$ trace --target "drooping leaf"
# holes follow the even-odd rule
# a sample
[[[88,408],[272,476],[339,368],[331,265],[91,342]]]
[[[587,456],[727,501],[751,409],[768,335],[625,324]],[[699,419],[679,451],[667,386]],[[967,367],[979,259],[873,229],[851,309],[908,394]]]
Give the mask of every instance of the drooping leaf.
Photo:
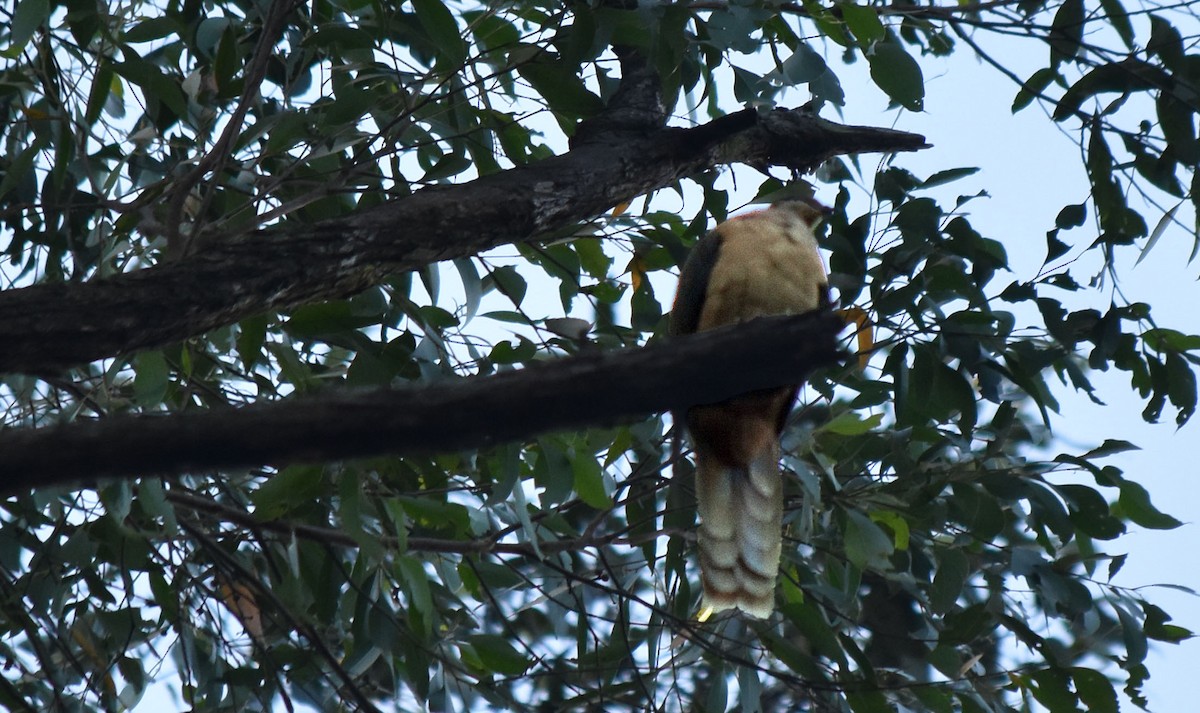
[[[897,41],[883,41],[875,44],[873,49],[868,55],[871,76],[877,86],[885,92],[891,100],[911,111],[917,112],[923,110],[924,82],[922,71],[917,63]]]

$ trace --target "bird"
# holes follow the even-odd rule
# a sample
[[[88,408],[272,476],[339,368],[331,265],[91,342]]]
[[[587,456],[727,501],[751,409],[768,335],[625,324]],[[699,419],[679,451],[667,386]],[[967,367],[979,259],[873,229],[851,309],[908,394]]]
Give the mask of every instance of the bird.
[[[687,410],[685,420],[695,455],[696,498],[700,523],[697,537],[703,594],[700,621],[726,609],[738,609],[755,618],[768,618],[774,608],[774,593],[781,555],[783,495],[779,437],[800,385],[795,384],[745,393],[718,403],[694,405]],[[799,314],[829,306],[828,277],[814,232],[828,210],[811,200],[784,200],[762,210],[728,219],[698,240],[683,266],[669,321],[670,335],[685,335],[770,315]]]

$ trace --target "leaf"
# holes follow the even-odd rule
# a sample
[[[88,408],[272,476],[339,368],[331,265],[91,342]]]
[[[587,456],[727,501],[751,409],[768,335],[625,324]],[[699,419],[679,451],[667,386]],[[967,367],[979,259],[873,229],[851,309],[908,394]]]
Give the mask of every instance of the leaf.
[[[1200,335],[1188,335],[1173,329],[1163,328],[1152,328],[1142,334],[1142,340],[1152,348],[1160,353],[1174,351],[1181,352],[1200,351]]]
[[[1168,86],[1172,80],[1161,68],[1136,59],[1130,58],[1119,62],[1102,65],[1090,71],[1069,88],[1059,100],[1053,115],[1054,121],[1061,121],[1079,112],[1083,102],[1097,94],[1108,92],[1118,92],[1124,94],[1140,91],[1153,90],[1161,86]]]
[[[1056,66],[1062,61],[1073,58],[1077,55],[1080,49],[1086,20],[1084,4],[1083,0],[1064,0],[1055,15],[1047,39],[1051,48],[1051,65]]]
[[[1118,616],[1122,631],[1122,637],[1125,645],[1128,662],[1125,666],[1127,669],[1129,664],[1135,664],[1144,661],[1148,652],[1148,642],[1140,624],[1123,606],[1116,604],[1114,608]]]
[[[910,535],[910,529],[907,520],[898,513],[891,511],[875,511],[870,514],[871,520],[885,526],[892,531],[894,548],[898,551],[906,551],[909,545]]]
[[[1179,202],[1160,218],[1141,251],[1134,265],[1135,267],[1144,260],[1155,246],[1162,235],[1174,220],[1176,214],[1184,202]]]
[[[854,713],[892,713],[895,709],[888,701],[887,697],[879,690],[859,690],[845,693],[846,701]]]
[[[254,367],[263,356],[263,346],[265,342],[267,325],[267,319],[265,315],[259,315],[245,319],[239,324],[237,336],[235,342],[237,351],[244,368],[248,372],[252,371]]]
[[[542,505],[551,505],[564,502],[574,489],[574,467],[561,446],[558,438],[552,437],[538,438],[538,455],[534,463],[533,471],[535,484],[542,489],[541,498]]]
[[[450,68],[457,68],[465,62],[467,54],[467,48],[453,15],[447,7],[439,0],[411,0],[419,22],[437,48],[438,63]]]
[[[883,414],[873,414],[864,419],[855,411],[847,410],[821,426],[819,430],[823,432],[846,436],[855,436],[864,434],[879,426],[883,419]]]
[[[852,2],[847,2],[837,5],[847,26],[858,41],[860,46],[865,49],[869,49],[877,42],[884,39],[886,35],[886,30],[879,18],[876,9],[867,5],[859,5]]]
[[[1083,225],[1086,219],[1087,212],[1085,204],[1070,204],[1062,208],[1056,217],[1055,223],[1056,227],[1065,230]]]
[[[1127,441],[1116,439],[1106,439],[1101,445],[1083,454],[1080,458],[1087,459],[1100,458],[1125,452],[1141,450],[1139,447]]]
[[[436,613],[433,608],[432,595],[429,583],[429,577],[421,560],[411,555],[403,555],[396,558],[397,579],[407,596],[409,606],[419,615],[417,619],[421,622],[426,633],[432,630],[433,620]]]
[[[919,65],[898,42],[892,41],[878,42],[868,56],[870,74],[876,85],[886,93],[891,100],[911,111],[921,111],[923,107],[924,87],[923,76]]]
[[[604,107],[600,98],[590,91],[573,68],[537,47],[527,45],[512,53],[513,60],[517,62],[517,71],[549,105],[555,111],[565,117],[586,117],[598,112]]]
[[[501,266],[493,270],[483,281],[484,292],[494,288],[511,300],[514,306],[520,306],[527,291],[527,283],[514,266]]]
[[[283,325],[290,335],[299,339],[307,339],[318,338],[354,330],[377,323],[380,315],[360,312],[350,300],[338,300],[301,306],[292,312],[290,317]]]
[[[1031,677],[1036,684],[1032,688],[1033,696],[1050,711],[1077,711],[1077,697],[1070,689],[1068,685],[1069,678],[1061,669],[1050,668],[1034,672]]]
[[[51,5],[49,0],[20,0],[12,12],[8,33],[10,42],[9,46],[0,52],[0,56],[12,59],[19,57],[34,34],[49,18]]]
[[[1100,0],[1100,5],[1102,9],[1102,16],[1118,34],[1128,50],[1135,50],[1135,34],[1130,19],[1130,15],[1119,0]],[[1152,21],[1156,18],[1151,16]]]
[[[1162,61],[1162,65],[1174,72],[1184,73],[1188,71],[1186,67],[1187,57],[1180,32],[1175,28],[1171,22],[1157,15],[1150,15],[1151,30],[1150,39],[1146,44],[1145,51],[1152,56],[1158,56]]]
[[[1091,669],[1077,667],[1068,669],[1081,702],[1086,703],[1086,709],[1090,712],[1099,711],[1105,713],[1118,711],[1116,693],[1108,679],[1099,672]],[[1056,669],[1055,674],[1061,673]],[[1059,710],[1054,707],[1050,710]]]
[[[949,169],[936,172],[921,183],[919,187],[924,189],[947,184],[978,173],[980,169],[976,167],[963,167],[961,168]]]
[[[258,489],[251,492],[249,496],[250,501],[255,505],[254,514],[256,518],[266,521],[277,519],[299,508],[311,505],[330,490],[322,468],[318,466],[289,466],[266,480]]]
[[[492,51],[517,45],[521,34],[511,22],[490,12],[476,11],[468,11],[461,13],[477,43],[486,51]]]
[[[1051,82],[1060,76],[1056,69],[1050,68],[1043,68],[1038,70],[1026,80],[1014,98],[1011,110],[1014,114],[1025,108],[1036,98],[1042,95]]]
[[[473,318],[479,307],[483,292],[481,280],[473,260],[469,258],[458,258],[453,261],[459,273],[464,290],[466,302],[464,315],[462,321],[464,325]]]
[[[34,162],[39,152],[39,147],[35,144],[25,148],[14,158],[3,173],[3,177],[0,181],[0,199],[6,195],[21,182],[31,176]]]
[[[145,408],[149,408],[161,404],[165,397],[169,384],[170,371],[166,359],[161,351],[150,351],[140,353],[135,357],[133,365],[135,374],[134,381],[134,399]]]
[[[930,607],[937,613],[944,614],[950,611],[956,603],[970,574],[970,567],[966,554],[956,548],[951,549],[938,550],[937,567],[930,594]]]
[[[108,514],[118,522],[122,522],[130,515],[133,495],[132,480],[122,479],[104,486],[99,491],[100,498]]]
[[[1132,522],[1149,529],[1169,530],[1179,527],[1182,523],[1170,515],[1161,512],[1152,505],[1148,491],[1143,486],[1131,481],[1122,481],[1120,488],[1120,495],[1118,502],[1119,512],[1129,518]]]
[[[893,541],[867,516],[856,510],[846,510],[845,539],[845,553],[848,560],[858,568],[863,569],[871,566],[887,568],[887,559],[894,551]]]
[[[529,669],[531,662],[507,641],[502,637],[490,634],[477,634],[468,637],[467,641],[474,650],[483,666],[490,671],[507,676],[515,676],[523,674]]]
[[[771,76],[777,77],[784,86],[795,86],[809,83],[818,78],[829,71],[823,57],[805,43],[799,43],[793,52]]]
[[[572,469],[574,476],[574,489],[583,501],[592,507],[601,510],[606,509],[612,506],[612,502],[606,490],[603,471],[593,453],[584,451],[582,452],[573,452],[571,462]]]
[[[126,80],[139,87],[147,98],[160,101],[168,107],[175,118],[187,115],[187,100],[180,85],[175,79],[164,74],[160,68],[138,57],[127,54],[127,60],[113,64],[113,69]]]
[[[1195,374],[1186,360],[1178,353],[1172,352],[1167,354],[1165,363],[1167,378],[1168,396],[1170,401],[1178,410],[1176,421],[1177,426],[1182,427],[1195,412],[1197,401],[1197,384]]]

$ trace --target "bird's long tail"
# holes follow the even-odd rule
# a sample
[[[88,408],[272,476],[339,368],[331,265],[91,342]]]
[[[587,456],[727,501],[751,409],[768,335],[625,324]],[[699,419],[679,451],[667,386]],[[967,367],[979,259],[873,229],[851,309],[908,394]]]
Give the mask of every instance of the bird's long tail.
[[[774,608],[774,592],[780,559],[783,496],[777,444],[773,444],[751,460],[748,468],[728,467],[711,458],[698,458],[696,475],[698,509],[701,520],[698,541],[704,596],[702,618],[719,611],[736,607],[755,617],[767,618]]]

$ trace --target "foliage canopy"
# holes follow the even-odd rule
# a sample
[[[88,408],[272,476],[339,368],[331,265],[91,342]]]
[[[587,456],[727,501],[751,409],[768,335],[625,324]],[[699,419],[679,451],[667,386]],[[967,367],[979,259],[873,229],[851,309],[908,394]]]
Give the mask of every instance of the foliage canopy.
[[[1061,452],[1050,434],[1062,391],[1092,393],[1089,371],[1119,369],[1144,401],[1147,421],[1166,415],[1182,426],[1195,412],[1200,337],[1155,323],[1150,305],[1125,302],[1111,286],[1117,249],[1198,234],[1194,226],[1200,72],[1192,4],[1011,0],[973,4],[713,2],[269,2],[226,0],[115,4],[18,0],[0,24],[0,245],[4,250],[1,334],[44,341],[47,369],[28,364],[0,376],[5,418],[0,455],[30,431],[152,414],[164,419],[363,388],[442,385],[660,339],[674,275],[695,239],[736,207],[733,175],[761,195],[778,189],[797,165],[743,138],[774,109],[806,102],[830,115],[862,98],[838,77],[867,76],[900,114],[922,110],[928,69],[964,55],[982,58],[1012,80],[1014,112],[1040,107],[1078,141],[1091,193],[1069,198],[1046,234],[1043,267],[1031,277],[1009,269],[1008,249],[1030,249],[1032,235],[1002,243],[971,222],[953,182],[971,175],[970,157],[946,157],[947,169],[918,177],[892,154],[868,170],[828,125],[812,135],[817,194],[834,205],[824,240],[840,302],[868,316],[870,355],[812,375],[784,441],[789,493],[784,567],[773,619],[697,622],[690,465],[671,454],[671,418],[663,413],[448,452],[322,460],[322,430],[312,430],[308,463],[212,468],[182,464],[95,483],[61,482],[10,494],[0,517],[0,703],[12,710],[129,709],[161,678],[193,709],[252,710],[307,703],[319,709],[768,710],[1115,710],[1123,697],[1142,707],[1148,642],[1189,638],[1159,606],[1114,580],[1126,559],[1103,550],[1130,527],[1173,528],[1179,522],[1152,506],[1146,488],[1104,460],[1134,445],[1112,437],[1083,452]],[[145,276],[168,276],[186,307],[154,317],[184,329],[152,338],[123,316],[81,326],[96,286],[117,285],[130,300],[173,305],[170,293],[150,293]],[[503,188],[544,167],[574,165],[576,192],[537,195],[533,213],[557,220],[496,219],[519,208]],[[432,196],[431,213],[463,217],[453,253],[445,235],[411,236],[424,222],[387,224],[379,210]],[[677,141],[694,155],[655,174],[620,151],[648,138],[719,134],[728,142]],[[46,335],[112,333],[125,345],[59,368]],[[1007,52],[1041,53],[1046,66],[1021,78],[988,50],[996,35]],[[606,153],[644,182],[597,179]],[[1080,276],[1077,257],[1101,255],[1102,273]],[[874,151],[915,149],[884,133]],[[492,193],[451,193],[478,178]],[[354,272],[320,272],[317,255]],[[622,388],[595,375],[595,394]],[[40,431],[49,458],[56,431]]]

